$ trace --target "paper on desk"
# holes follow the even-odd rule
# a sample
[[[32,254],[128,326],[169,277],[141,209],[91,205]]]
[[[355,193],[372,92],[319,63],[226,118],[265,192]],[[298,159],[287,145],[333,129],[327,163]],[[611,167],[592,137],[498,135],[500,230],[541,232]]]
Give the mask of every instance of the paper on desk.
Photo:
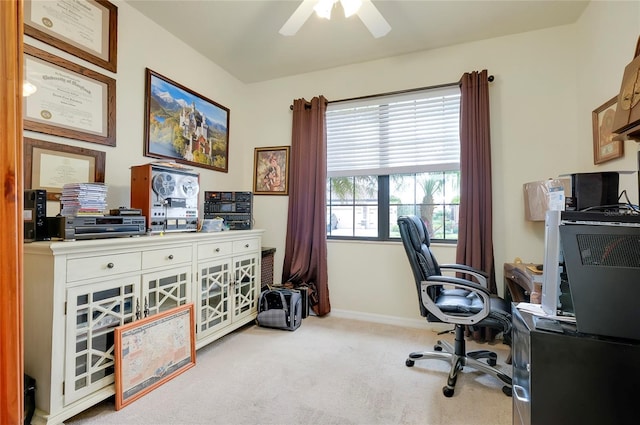
[[[571,323],[575,323],[576,321],[575,317],[566,316],[550,315],[546,313],[543,309],[541,304],[536,304],[524,302],[519,302],[516,306],[520,311],[527,312],[538,316]]]

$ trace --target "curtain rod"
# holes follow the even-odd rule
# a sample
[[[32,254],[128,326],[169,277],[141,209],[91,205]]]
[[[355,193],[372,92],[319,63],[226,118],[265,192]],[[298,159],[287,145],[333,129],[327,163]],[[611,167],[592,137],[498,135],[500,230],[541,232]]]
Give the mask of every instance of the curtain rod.
[[[459,80],[458,82],[442,84],[433,86],[424,87],[402,90],[396,91],[364,96],[358,97],[341,99],[332,101],[327,101],[328,104],[340,102],[350,101],[357,100],[363,100],[375,97],[402,94],[414,92],[429,89],[435,89],[456,86],[460,86]],[[487,79],[489,82],[493,82],[495,78],[493,75],[489,75]],[[309,109],[311,105],[308,101],[305,105],[305,109]],[[293,105],[290,105],[290,110],[293,110]]]

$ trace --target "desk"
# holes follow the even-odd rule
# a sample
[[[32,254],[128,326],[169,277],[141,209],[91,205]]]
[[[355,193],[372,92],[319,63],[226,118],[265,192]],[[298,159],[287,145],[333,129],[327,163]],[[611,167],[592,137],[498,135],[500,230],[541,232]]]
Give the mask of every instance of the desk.
[[[526,270],[527,263],[504,263],[504,293],[505,299],[509,302],[530,302],[530,294],[533,292],[534,286],[531,275]]]
[[[512,369],[513,389],[513,425],[565,425],[569,424],[592,425],[614,424],[621,425],[636,423],[637,384],[640,380],[640,341],[635,341],[596,337],[577,333],[573,325],[565,325],[563,334],[536,328],[536,320],[531,314],[521,312],[512,306],[513,322]]]

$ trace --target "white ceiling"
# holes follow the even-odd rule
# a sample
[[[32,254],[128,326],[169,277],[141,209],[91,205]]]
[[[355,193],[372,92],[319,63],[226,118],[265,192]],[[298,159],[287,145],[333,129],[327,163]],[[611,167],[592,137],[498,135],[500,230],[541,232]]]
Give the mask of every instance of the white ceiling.
[[[278,31],[300,4],[300,0],[125,0],[132,6],[240,80],[246,83],[256,82],[441,47],[572,23],[578,19],[590,1],[574,0],[557,1],[553,0],[465,0],[373,0],[374,4],[393,28],[385,37],[374,39],[357,16],[345,19],[340,4],[335,6],[330,21],[323,20],[313,14],[294,37],[281,36]]]

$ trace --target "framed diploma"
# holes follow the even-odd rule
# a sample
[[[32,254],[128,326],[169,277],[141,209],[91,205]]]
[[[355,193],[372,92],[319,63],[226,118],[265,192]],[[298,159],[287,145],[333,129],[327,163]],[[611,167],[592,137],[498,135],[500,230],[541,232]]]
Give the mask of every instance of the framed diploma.
[[[47,191],[47,199],[53,201],[59,201],[63,186],[68,183],[79,183],[92,182],[103,183],[105,174],[105,152],[58,144],[24,137],[24,171],[25,189],[43,189]]]
[[[115,73],[117,69],[117,7],[106,0],[24,0],[24,30],[25,34],[41,41]]]
[[[35,93],[23,99],[24,129],[43,133],[111,146],[116,146],[116,81],[103,75],[34,47],[24,45],[25,79],[37,88]]]

